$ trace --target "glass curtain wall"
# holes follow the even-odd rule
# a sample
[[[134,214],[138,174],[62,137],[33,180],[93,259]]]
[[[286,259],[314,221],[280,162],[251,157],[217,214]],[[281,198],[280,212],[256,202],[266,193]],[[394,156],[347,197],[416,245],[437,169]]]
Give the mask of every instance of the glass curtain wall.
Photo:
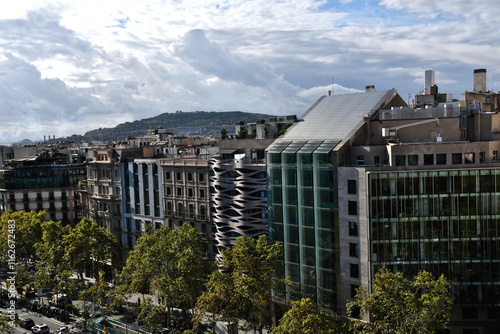
[[[431,271],[436,277],[443,274],[452,281],[453,296],[455,304],[496,306],[500,305],[500,235],[500,169],[482,169],[477,170],[424,171],[414,172],[370,173],[368,177],[369,181],[369,193],[372,273],[376,273],[380,267],[388,267],[393,271],[411,277],[421,270]]]
[[[284,275],[289,276],[294,286],[288,292],[286,298],[294,299],[302,297],[309,297],[316,301],[320,307],[335,310],[337,304],[336,281],[337,246],[335,220],[335,206],[332,155],[331,151],[338,142],[308,141],[295,141],[293,142],[279,142],[269,150],[267,160],[269,195],[269,216],[270,238],[272,242],[282,242],[285,249],[285,258]]]

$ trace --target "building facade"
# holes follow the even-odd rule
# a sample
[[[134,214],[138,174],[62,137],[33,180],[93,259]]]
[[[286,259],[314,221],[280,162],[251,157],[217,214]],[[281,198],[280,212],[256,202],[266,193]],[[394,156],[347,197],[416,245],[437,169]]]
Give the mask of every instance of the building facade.
[[[165,219],[163,213],[163,193],[161,185],[161,172],[160,159],[156,158],[137,158],[124,161],[122,174],[123,182],[124,209],[123,220],[123,229],[124,245],[126,252],[134,247],[138,238],[144,232],[149,228],[159,228],[165,225]]]
[[[234,245],[235,239],[241,236],[256,237],[263,235],[268,235],[268,198],[265,150],[275,139],[281,129],[292,125],[296,120],[296,116],[278,117],[272,118],[267,122],[263,120],[248,124],[248,128],[243,122],[236,122],[235,127],[236,138],[219,141],[219,156],[211,159],[209,163],[210,171],[210,192],[211,218],[213,226],[214,253],[219,258],[222,249]]]
[[[9,160],[0,173],[0,209],[2,213],[7,210],[46,211],[46,219],[60,221],[64,224],[76,224],[81,217],[81,206],[77,192],[78,183],[86,177],[85,165],[81,163],[71,163],[71,159],[67,155],[51,150],[42,152],[36,156]]]
[[[168,228],[179,228],[182,224],[187,223],[191,224],[197,231],[203,234],[208,243],[207,258],[213,258],[212,243],[212,229],[210,219],[210,210],[209,175],[208,160],[194,158],[183,158],[161,159],[161,165],[164,215]]]
[[[450,288],[454,304],[451,317],[452,333],[496,333],[500,306],[498,215],[500,204],[497,193],[500,169],[497,160],[500,140],[498,112],[496,94],[477,90],[466,94],[461,102],[447,102],[419,109],[409,108],[394,90],[381,92],[370,89],[363,93],[323,97],[301,117],[300,121],[267,149],[269,201],[269,220],[271,240],[283,242],[285,249],[285,275],[290,277],[296,288],[279,298],[315,295],[319,307],[346,314],[345,304],[353,299],[359,286],[370,288],[373,277],[380,267],[385,267],[411,278],[421,270],[429,271],[436,276],[443,274],[452,282]]]

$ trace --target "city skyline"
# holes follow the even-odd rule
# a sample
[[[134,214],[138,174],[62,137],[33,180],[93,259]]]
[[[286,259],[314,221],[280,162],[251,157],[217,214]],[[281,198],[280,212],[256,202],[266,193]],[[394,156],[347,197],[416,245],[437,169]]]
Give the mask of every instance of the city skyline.
[[[26,138],[39,141],[45,135],[68,136],[101,127],[112,127],[120,123],[154,116],[164,112],[205,110],[214,111],[238,110],[279,115],[302,114],[319,97],[333,89],[334,94],[361,92],[367,84],[381,90],[396,88],[403,99],[420,92],[424,86],[424,70],[435,69],[438,89],[460,99],[459,93],[473,89],[472,70],[478,68],[488,69],[487,89],[500,90],[496,60],[500,42],[495,29],[498,25],[500,8],[492,0],[478,3],[447,1],[435,2],[426,0],[338,1],[288,0],[282,1],[206,1],[173,2],[149,1],[145,4],[138,1],[117,2],[31,1],[0,5],[0,104],[2,119],[0,126],[0,143],[8,143]]]

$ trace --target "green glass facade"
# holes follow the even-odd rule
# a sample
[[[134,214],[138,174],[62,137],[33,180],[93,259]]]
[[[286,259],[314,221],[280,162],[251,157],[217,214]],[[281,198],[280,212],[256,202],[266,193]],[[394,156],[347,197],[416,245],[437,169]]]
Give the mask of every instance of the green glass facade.
[[[299,296],[316,296],[319,307],[335,310],[337,306],[337,283],[338,239],[337,235],[334,178],[334,165],[332,161],[332,150],[338,142],[334,141],[282,141],[275,144],[267,153],[267,160],[270,238],[272,242],[282,242],[285,249],[285,259],[284,274],[290,278],[294,285],[288,292],[287,298],[295,298]]]
[[[393,172],[368,172],[369,194],[370,239],[372,275],[382,266],[388,267],[395,272],[402,273],[410,277],[421,270],[427,270],[436,275],[444,274],[452,283],[452,291],[455,304],[466,306],[500,306],[500,169],[471,169],[467,170]]]

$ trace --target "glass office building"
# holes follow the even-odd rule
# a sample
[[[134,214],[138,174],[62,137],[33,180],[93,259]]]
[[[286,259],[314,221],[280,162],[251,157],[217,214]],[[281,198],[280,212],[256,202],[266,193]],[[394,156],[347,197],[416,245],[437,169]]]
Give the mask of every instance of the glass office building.
[[[500,169],[483,169],[397,172],[368,172],[371,245],[371,259],[372,273],[377,272],[379,267],[387,267],[398,273],[411,277],[421,270],[431,271],[435,276],[443,274],[452,281],[451,287],[455,304],[466,306],[500,306]]]
[[[316,296],[318,304],[323,308],[336,309],[337,301],[337,275],[338,249],[335,221],[335,209],[334,166],[332,160],[332,149],[337,145],[338,141],[282,141],[273,146],[267,153],[269,184],[269,196],[270,208],[269,227],[272,242],[283,242],[285,250],[285,276],[289,276],[294,286],[288,291],[292,299],[294,294]]]

